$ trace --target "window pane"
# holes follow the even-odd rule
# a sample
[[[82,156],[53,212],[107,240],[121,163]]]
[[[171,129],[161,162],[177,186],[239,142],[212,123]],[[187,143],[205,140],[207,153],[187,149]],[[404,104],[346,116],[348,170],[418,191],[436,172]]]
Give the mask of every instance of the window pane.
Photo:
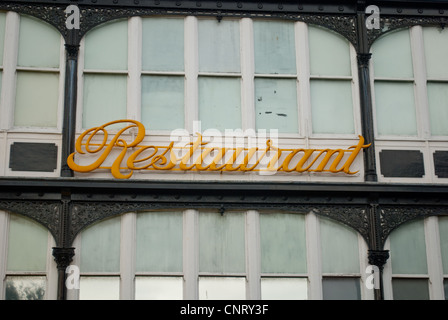
[[[323,300],[359,300],[361,299],[359,278],[331,278],[325,277],[322,282],[323,296]]]
[[[3,65],[4,44],[5,35],[6,19],[6,14],[4,13],[0,13],[0,65]]]
[[[351,81],[315,80],[311,80],[311,95],[312,117],[313,133],[354,134],[353,102],[352,97]]]
[[[199,40],[199,71],[206,72],[240,72],[240,50],[239,27],[239,22],[232,20],[223,20],[219,22],[215,19],[211,20],[199,20],[198,24]]]
[[[142,122],[147,129],[160,130],[172,130],[180,128],[184,128],[184,77],[164,76],[142,76],[142,110],[141,112]]]
[[[222,215],[218,213],[203,213],[201,212],[199,216],[199,271],[204,272],[245,272],[245,220],[243,213],[226,213]]]
[[[442,257],[443,268],[443,272],[444,274],[448,274],[448,217],[439,217],[438,222],[439,226],[440,242]],[[447,283],[446,280],[445,283]]]
[[[199,277],[199,300],[244,300],[246,291],[245,286],[246,280],[245,278],[231,277]]]
[[[280,133],[294,133],[298,132],[298,111],[297,100],[296,79],[255,79],[255,97],[256,119],[256,129],[278,129]]]
[[[155,212],[151,213],[146,213],[138,214],[137,219],[137,226],[136,271],[158,271],[169,272],[182,271],[182,256],[183,242],[182,238],[183,230],[183,218],[182,213],[160,212],[158,213]]]
[[[48,24],[37,19],[21,16],[20,21],[19,47],[18,60],[18,65],[24,67],[51,67],[55,68],[59,67],[60,57],[61,35],[55,28]]]
[[[424,228],[424,220],[417,220],[415,221],[409,222],[401,226],[392,232],[390,236],[390,251],[392,270],[394,274],[427,274],[426,251]]]
[[[53,73],[21,72],[17,72],[16,105],[15,104],[14,125],[24,127],[28,126],[35,127],[56,127],[57,123],[59,78],[59,74]]]
[[[375,77],[407,78],[413,78],[413,72],[411,50],[410,35],[408,30],[399,30],[401,31],[392,32],[374,42],[372,49],[372,56],[374,63],[374,71]]]
[[[223,132],[227,129],[237,129],[241,128],[241,103],[240,80],[239,78],[227,78],[205,77],[199,77],[199,119],[201,122],[201,127],[203,130],[208,129],[216,129]]]
[[[311,75],[340,76],[351,76],[350,48],[349,43],[345,38],[329,30],[317,27],[310,26],[308,27],[309,33],[310,69]]]
[[[184,20],[182,19],[154,18],[144,18],[142,23],[143,35],[142,45],[143,47],[142,66],[143,70],[154,71],[184,71]]]
[[[376,109],[377,125],[377,133],[380,135],[408,135],[412,136],[417,135],[416,114],[414,100],[414,87],[413,83],[397,82],[385,82],[375,81],[375,88]],[[396,120],[400,118],[400,122]]]
[[[6,283],[5,300],[43,300],[45,296],[46,280],[46,276],[6,276]]]
[[[261,272],[270,273],[306,273],[307,269],[306,254],[305,215],[297,214],[271,214],[267,213],[265,214],[260,214]]]
[[[329,220],[331,219],[320,218],[321,247],[322,253],[322,273],[359,273],[360,269],[359,264],[358,234],[354,230],[340,223]]]
[[[448,83],[434,83],[428,82],[427,85],[430,118],[431,132],[432,135],[448,135],[448,125],[447,127],[448,119]]]
[[[122,70],[127,70],[128,39],[127,20],[122,21],[115,21],[103,24],[87,33],[85,40],[85,58],[84,67],[87,69]]]
[[[264,300],[307,300],[307,286],[308,286],[306,278],[261,278],[261,298]]]
[[[126,118],[127,94],[127,77],[123,75],[89,75],[84,76],[84,92],[83,121],[83,128],[91,128],[103,124],[107,122]]]
[[[254,21],[254,40],[255,62],[255,72],[260,74],[297,74],[296,68],[294,23],[290,22],[268,21]]]
[[[392,279],[393,292],[393,296],[394,300],[429,300],[429,296],[428,281],[427,279]]]
[[[445,300],[448,300],[448,280],[446,279],[444,279],[444,290]]]
[[[120,296],[119,288],[120,284],[120,281],[119,277],[80,277],[80,283],[79,300],[119,300]]]
[[[135,282],[135,300],[182,300],[183,296],[183,281],[182,277],[149,277],[137,276]]]
[[[428,27],[424,27],[423,30],[424,43],[426,62],[427,76],[430,78],[448,78],[448,62],[446,57],[448,56],[448,30],[445,28]]]
[[[46,271],[46,265],[48,245],[48,232],[44,227],[30,219],[14,215],[10,215],[10,219],[8,245],[7,270],[10,271]]]
[[[120,270],[120,217],[110,218],[93,225],[82,232],[81,239],[81,272],[112,272]]]

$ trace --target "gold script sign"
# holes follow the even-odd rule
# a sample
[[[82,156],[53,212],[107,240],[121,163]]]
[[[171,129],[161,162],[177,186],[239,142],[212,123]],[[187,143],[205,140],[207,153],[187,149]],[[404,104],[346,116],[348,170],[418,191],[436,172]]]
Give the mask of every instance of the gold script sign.
[[[357,144],[345,149],[282,149],[273,145],[271,140],[266,140],[266,146],[262,148],[256,147],[249,148],[239,147],[230,148],[226,147],[208,146],[209,142],[203,142],[203,137],[198,132],[196,140],[183,146],[175,146],[173,141],[168,146],[140,145],[145,137],[145,127],[140,122],[133,120],[117,120],[105,124],[101,126],[89,129],[80,135],[75,144],[75,152],[68,157],[67,162],[70,168],[77,172],[90,172],[96,169],[109,169],[114,177],[118,179],[129,179],[135,170],[206,171],[222,172],[227,171],[238,172],[261,171],[273,173],[280,171],[285,172],[328,172],[335,173],[342,172],[349,175],[353,175],[359,171],[351,171],[350,167],[361,150],[370,146],[364,144],[364,139],[361,135]],[[75,153],[79,157],[88,154],[99,154],[92,163],[86,165],[76,164],[75,159]],[[118,130],[110,140],[106,127],[121,123],[131,123]],[[120,150],[111,166],[104,166],[103,163],[113,150]],[[133,141],[129,142],[125,140],[125,132],[134,130]],[[265,168],[259,168],[264,158]],[[210,159],[209,163],[205,162],[206,157]],[[271,155],[268,160],[267,153]],[[121,173],[128,170],[126,174]]]

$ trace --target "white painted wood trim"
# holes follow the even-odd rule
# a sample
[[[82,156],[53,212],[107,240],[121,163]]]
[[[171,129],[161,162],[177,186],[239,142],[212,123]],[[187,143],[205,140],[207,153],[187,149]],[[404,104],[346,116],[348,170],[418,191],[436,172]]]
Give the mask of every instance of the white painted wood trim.
[[[320,233],[319,218],[313,213],[311,212],[305,215],[306,235],[307,261],[308,279],[308,300],[323,300],[322,281],[322,261],[321,256]]]
[[[199,240],[198,212],[195,210],[189,209],[184,211],[183,216],[183,263],[184,277],[183,298],[186,300],[195,300],[199,298],[198,285],[199,261]]]
[[[246,265],[247,275],[246,298],[249,300],[261,300],[261,259],[260,236],[260,228],[259,213],[253,209],[246,212]]]

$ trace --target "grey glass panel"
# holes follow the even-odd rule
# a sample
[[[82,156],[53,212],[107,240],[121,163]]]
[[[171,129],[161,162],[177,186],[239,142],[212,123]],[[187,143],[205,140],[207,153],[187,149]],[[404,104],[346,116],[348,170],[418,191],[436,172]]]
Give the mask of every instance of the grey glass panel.
[[[181,300],[183,297],[183,277],[157,277],[137,276],[135,280],[135,300]]]
[[[58,112],[59,74],[55,73],[21,72],[17,72],[17,79],[16,98],[14,112],[14,125],[22,127],[57,127]]]
[[[428,98],[429,108],[431,135],[443,135],[447,136],[448,134],[448,83],[436,83],[428,82],[427,85]],[[448,71],[446,76],[448,77]]]
[[[142,66],[143,70],[154,71],[184,71],[184,19],[172,18],[157,18],[151,17],[149,18],[144,18],[142,24],[143,33],[142,40],[143,53],[142,56]]]
[[[199,216],[199,271],[208,272],[245,272],[245,220],[243,213],[225,213],[223,216],[218,213],[209,213],[201,212]]]
[[[199,71],[204,72],[240,72],[240,39],[239,22],[232,20],[223,20],[219,22],[215,19],[210,20],[199,20],[198,24],[199,42]]]
[[[246,289],[245,287],[246,283],[246,279],[242,277],[199,277],[199,288],[198,286],[200,300],[245,300]]]
[[[264,300],[306,300],[307,298],[308,282],[306,278],[261,278],[261,298]]]
[[[444,279],[444,290],[445,300],[448,300],[448,280],[446,279]]]
[[[7,276],[5,283],[6,287],[5,294],[5,300],[43,300],[45,296],[46,280],[46,276]]]
[[[124,75],[111,75],[89,74],[84,76],[84,90],[83,97],[84,101],[83,110],[83,128],[90,128],[104,124],[107,122],[126,118],[127,94],[127,77]]]
[[[216,129],[224,133],[226,129],[237,129],[241,128],[241,99],[240,78],[199,77],[199,118],[203,130],[208,129]]]
[[[360,271],[359,260],[358,235],[354,230],[340,223],[330,220],[331,219],[320,218],[321,247],[322,253],[322,271],[325,273],[357,273]]]
[[[448,78],[448,62],[447,58],[448,54],[448,29],[444,28],[436,27],[424,27],[423,30],[424,43],[426,63],[427,74],[429,78]]]
[[[410,37],[409,30],[405,29],[389,33],[375,41],[372,47],[372,57],[374,65],[374,69],[375,77],[404,78],[413,78],[413,70]]]
[[[127,70],[128,40],[128,35],[127,20],[123,20],[121,21],[114,21],[102,24],[94,29],[88,32],[85,39],[85,60],[84,65],[86,69],[122,70]]]
[[[46,271],[46,266],[48,247],[48,231],[41,225],[30,219],[11,214],[10,219],[8,245],[7,268],[8,271]]]
[[[311,80],[310,84],[311,88],[311,96],[312,118],[313,133],[332,134],[349,134],[354,133],[354,127],[353,106],[351,81]]]
[[[96,223],[81,233],[81,272],[116,272],[120,270],[120,224],[120,217],[115,217]]]
[[[80,277],[80,283],[79,300],[119,300],[120,296],[120,277]]]
[[[444,274],[448,274],[448,217],[444,216],[446,217],[439,217],[438,220],[439,229],[440,241],[441,250],[443,267],[443,272]],[[445,281],[445,284],[447,284],[447,281]]]
[[[361,300],[360,287],[360,283],[358,278],[335,278],[325,277],[322,282],[323,296],[323,300]]]
[[[147,129],[160,130],[172,130],[180,128],[184,128],[184,77],[166,76],[142,76],[142,108],[141,112],[142,122]]]
[[[414,99],[414,85],[410,82],[395,82],[375,81],[375,88],[376,110],[377,133],[380,135],[404,135],[413,136],[417,135],[416,113]]]
[[[296,79],[255,79],[255,103],[256,129],[276,129],[281,133],[294,133],[298,132],[298,115],[297,96]]]
[[[61,35],[54,27],[40,20],[22,15],[20,19],[19,49],[18,58],[18,65],[24,67],[48,67],[55,68],[59,67],[60,59]]]
[[[165,212],[138,213],[137,220],[137,224],[136,271],[158,271],[169,272],[182,271],[182,254],[183,244],[182,240],[183,228],[183,218],[182,213]]]
[[[393,296],[394,300],[429,300],[429,296],[428,279],[392,279],[393,292]]]
[[[351,76],[350,48],[348,40],[336,33],[327,29],[318,27],[308,26],[309,33],[310,69],[311,75],[336,76]]]
[[[261,271],[268,273],[306,273],[307,269],[306,250],[305,216],[300,214],[291,214],[281,213],[277,214],[266,213],[260,215],[260,228],[261,264]]]
[[[425,242],[424,221],[421,219],[409,222],[408,222],[392,232],[390,236],[390,257],[392,268],[392,272],[395,274],[427,274],[426,246]]]
[[[261,74],[296,74],[295,38],[294,33],[294,24],[291,22],[269,21],[254,21],[254,40],[255,62],[255,72]]]

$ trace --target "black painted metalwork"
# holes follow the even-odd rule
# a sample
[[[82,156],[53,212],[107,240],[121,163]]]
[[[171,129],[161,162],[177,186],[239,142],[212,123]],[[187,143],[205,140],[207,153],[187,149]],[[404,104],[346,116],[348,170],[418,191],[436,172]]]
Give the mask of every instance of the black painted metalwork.
[[[63,146],[61,164],[61,179],[0,178],[0,209],[30,217],[47,228],[55,238],[56,246],[53,251],[59,274],[58,299],[65,299],[65,268],[69,265],[74,253],[72,244],[77,234],[93,223],[117,214],[169,208],[186,209],[216,209],[218,213],[232,209],[281,210],[306,214],[310,212],[336,220],[356,230],[365,240],[369,249],[369,262],[382,270],[388,258],[388,252],[384,250],[384,243],[391,232],[409,220],[448,214],[448,187],[441,185],[398,185],[378,183],[375,153],[369,72],[370,48],[374,41],[383,35],[396,29],[419,25],[432,25],[445,26],[448,21],[448,0],[418,1],[389,0],[377,1],[362,0],[306,1],[250,1],[112,0],[16,0],[0,2],[0,10],[10,10],[40,18],[58,29],[66,41],[66,69],[63,132]],[[181,15],[212,16],[222,19],[229,17],[247,17],[301,21],[322,26],[340,34],[350,41],[357,51],[363,137],[373,146],[364,153],[365,183],[348,184],[332,183],[209,183],[203,182],[82,180],[72,178],[73,174],[64,161],[73,150],[75,130],[78,48],[80,39],[92,28],[108,21],[121,18],[147,15]],[[381,8],[380,29],[367,29],[365,23],[365,8],[371,3]],[[79,30],[67,29],[65,7],[74,4],[78,5],[81,13],[81,26]],[[383,299],[382,284],[380,289],[375,291],[375,299]]]

